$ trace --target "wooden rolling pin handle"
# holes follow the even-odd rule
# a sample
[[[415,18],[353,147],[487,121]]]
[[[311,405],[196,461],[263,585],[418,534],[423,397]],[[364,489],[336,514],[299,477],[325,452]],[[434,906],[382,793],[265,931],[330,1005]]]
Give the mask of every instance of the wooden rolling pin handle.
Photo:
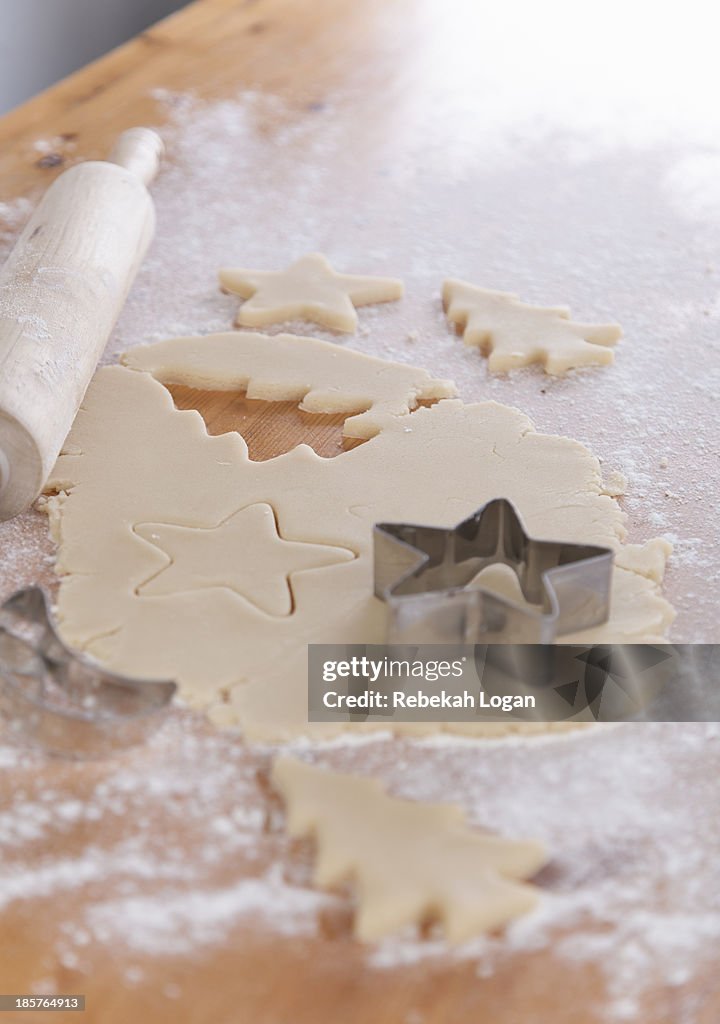
[[[164,149],[162,141],[155,131],[137,126],[124,132],[118,138],[109,157],[109,161],[125,168],[147,185],[151,183],[159,168]]]
[[[51,472],[154,231],[154,208],[146,186],[156,173],[162,152],[162,140],[151,130],[136,127],[119,137],[110,161],[94,161],[75,165],[55,180],[39,204],[0,273],[0,521],[11,517],[31,506]]]

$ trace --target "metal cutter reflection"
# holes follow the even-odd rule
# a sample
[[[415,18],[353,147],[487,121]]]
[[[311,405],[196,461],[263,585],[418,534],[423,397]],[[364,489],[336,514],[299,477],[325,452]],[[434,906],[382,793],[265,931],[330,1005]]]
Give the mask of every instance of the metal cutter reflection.
[[[0,607],[0,712],[6,718],[10,732],[51,752],[74,757],[102,756],[139,742],[158,725],[176,690],[174,682],[127,678],[106,670],[93,659],[72,650],[60,639],[51,615],[47,596],[41,588],[33,587],[18,592]]]

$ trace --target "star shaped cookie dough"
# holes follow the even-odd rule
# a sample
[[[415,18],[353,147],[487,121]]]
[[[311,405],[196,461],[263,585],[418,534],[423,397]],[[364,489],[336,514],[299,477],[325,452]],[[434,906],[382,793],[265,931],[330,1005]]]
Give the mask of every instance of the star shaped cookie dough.
[[[256,503],[238,511],[214,528],[202,528],[150,523],[135,525],[135,533],[164,552],[170,560],[169,565],[140,587],[139,594],[158,596],[205,588],[225,587],[231,589],[269,615],[286,616],[293,611],[293,598],[290,581],[294,573],[350,561],[356,556],[346,548],[312,543],[288,541],[278,535],[273,508],[265,503]]]
[[[492,372],[501,372],[535,363],[542,363],[547,374],[561,375],[573,368],[591,365],[606,365],[613,362],[614,356],[610,349],[623,334],[618,324],[586,324],[570,320],[570,310],[565,307],[543,307],[524,304],[513,294],[489,290],[458,280],[445,280],[443,287],[443,302],[448,319],[462,329],[465,344],[478,347],[483,354],[488,356],[488,369]]]
[[[311,253],[300,258],[284,271],[261,271],[230,268],[220,270],[219,275],[222,289],[246,299],[240,308],[235,321],[237,326],[257,327],[297,319],[309,320],[321,326],[352,334],[357,327],[357,314],[354,307],[400,299],[403,293],[403,284],[399,279],[341,274],[334,271],[325,257],[319,253]]]

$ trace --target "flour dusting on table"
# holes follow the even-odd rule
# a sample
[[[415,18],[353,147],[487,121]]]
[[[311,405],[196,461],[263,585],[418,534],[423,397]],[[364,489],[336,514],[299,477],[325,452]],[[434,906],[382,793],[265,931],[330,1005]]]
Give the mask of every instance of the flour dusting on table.
[[[472,962],[479,977],[491,976],[512,955],[551,948],[561,961],[600,964],[609,993],[607,1020],[636,1020],[648,989],[671,986],[681,994],[697,970],[716,961],[720,946],[720,822],[718,818],[716,774],[720,763],[720,730],[715,723],[601,726],[597,731],[536,740],[393,742],[383,738],[316,749],[298,744],[296,751],[332,768],[384,777],[395,794],[415,799],[460,801],[474,824],[503,834],[543,839],[551,851],[551,864],[537,879],[543,892],[540,909],[511,925],[502,936],[474,941],[452,951],[438,938],[420,939],[412,930],[366,950],[366,963],[379,970],[423,963],[432,971],[458,959]],[[143,750],[108,762],[57,763],[57,783],[43,791],[32,778],[39,756],[0,744],[0,766],[14,767],[20,785],[0,816],[0,909],[35,914],[38,904],[58,906],[64,921],[50,925],[46,938],[62,964],[89,971],[99,944],[127,968],[142,971],[143,957],[193,956],[200,948],[224,944],[240,931],[313,941],[322,936],[324,915],[347,914],[338,940],[349,944],[349,897],[312,890],[310,849],[290,844],[282,829],[281,816],[257,774],[256,763],[233,734],[216,734],[184,713],[175,713]],[[707,756],[708,776],[697,777],[697,755]],[[52,851],[61,838],[67,852],[59,860]]]
[[[461,159],[441,162],[451,129],[437,105],[430,104],[421,136],[398,123],[396,114],[377,112],[377,136],[359,160],[351,126],[368,101],[359,83],[321,101],[289,103],[259,91],[211,104],[160,89],[154,98],[166,119],[167,160],[152,190],[158,213],[158,233],[105,355],[106,362],[133,345],[181,334],[230,329],[239,301],[218,291],[217,268],[235,265],[276,268],[309,251],[322,250],[340,271],[402,276],[407,290],[403,301],[360,310],[358,334],[347,338],[296,323],[289,327],[373,354],[422,366],[435,375],[455,379],[464,400],[495,399],[527,411],[540,431],[576,437],[600,457],[607,472],[622,471],[628,482],[624,499],[632,542],[663,534],[681,540],[667,572],[666,594],[679,613],[672,637],[679,642],[717,640],[716,594],[720,571],[720,523],[708,511],[720,503],[720,478],[714,408],[720,372],[719,242],[712,214],[702,223],[679,207],[664,178],[676,164],[676,153],[659,149],[656,139],[632,149],[626,133],[589,149],[582,127],[573,122],[564,140],[530,137],[508,149],[498,123],[479,121],[477,138]],[[613,367],[552,380],[536,369],[489,377],[484,359],[452,333],[441,308],[440,287],[445,276],[456,276],[542,304],[567,303],[578,320],[618,320],[625,331]],[[0,596],[25,576],[14,563],[8,528],[0,525]],[[23,220],[23,203],[7,204],[6,225]],[[585,146],[581,160],[573,147],[582,133]]]
[[[374,137],[354,136],[373,100],[357,68],[355,85],[335,94],[282,100],[253,90],[214,104],[159,90],[155,96],[168,147],[168,160],[153,189],[159,230],[104,359],[133,346],[174,335],[230,329],[238,300],[219,293],[216,273],[221,264],[277,268],[307,251],[322,250],[340,271],[403,277],[407,295],[401,303],[360,310],[358,334],[346,339],[294,324],[302,332],[454,378],[467,401],[491,398],[522,408],[542,431],[576,437],[625,477],[631,542],[665,533],[676,545],[665,592],[679,611],[674,640],[718,642],[717,592],[720,579],[720,481],[715,409],[720,378],[720,205],[707,109],[674,121],[668,92],[659,91],[655,116],[622,109],[623,84],[636,70],[631,59],[613,61],[620,78],[588,74],[584,52],[569,106],[567,81],[552,80],[533,108],[518,113],[509,92],[514,75],[477,110],[466,96],[437,94],[437,76],[421,83],[413,111],[393,102],[373,111]],[[476,824],[505,834],[543,837],[554,855],[540,882],[546,894],[540,910],[513,925],[505,934],[450,951],[441,942],[408,934],[366,951],[365,960],[377,972],[422,963],[430,972],[457,958],[474,964],[478,978],[490,977],[515,955],[550,948],[566,964],[597,964],[608,988],[608,1021],[646,1021],[643,1003],[649,989],[671,990],[678,1024],[702,1020],[691,978],[716,969],[720,948],[719,731],[715,724],[626,725],[588,737],[490,743],[336,743],[302,755],[336,768],[383,775],[396,793],[419,799],[458,799]],[[263,934],[311,945],[337,919],[336,943],[348,942],[348,897],[323,895],[309,888],[311,855],[289,847],[252,758],[232,734],[217,735],[184,714],[174,714],[144,749],[95,766],[58,762],[50,788],[36,783],[43,758],[0,743],[0,768],[13,782],[0,807],[0,912],[34,924],[54,909],[46,931],[48,953],[81,984],[99,947],[117,960],[129,985],[141,983],[146,957],[191,956],[243,934],[248,942]],[[440,286],[444,276],[459,277],[542,304],[568,303],[579,320],[618,320],[625,330],[613,368],[551,380],[536,370],[489,378],[484,360],[451,333],[440,305]],[[0,598],[36,579],[50,583],[52,550],[44,518],[33,513],[0,526]],[[0,254],[7,252],[32,205],[24,199],[0,203]],[[611,98],[603,109],[584,94],[600,77]],[[49,992],[59,976],[48,963],[35,988]],[[441,79],[462,84],[447,72],[457,53],[451,45]],[[664,63],[655,80],[677,88]],[[612,42],[631,54],[631,34]],[[166,998],[179,998],[182,988],[168,984]],[[553,77],[557,66],[546,54],[543,63]],[[539,117],[555,98],[554,118]],[[704,91],[715,112],[715,90]]]

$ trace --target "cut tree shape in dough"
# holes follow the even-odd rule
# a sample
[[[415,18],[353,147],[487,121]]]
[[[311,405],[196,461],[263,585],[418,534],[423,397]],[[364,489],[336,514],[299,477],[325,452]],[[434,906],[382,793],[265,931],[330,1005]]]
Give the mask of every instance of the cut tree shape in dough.
[[[443,290],[443,303],[449,320],[463,330],[464,344],[478,347],[487,358],[490,372],[501,372],[540,362],[549,375],[562,375],[571,369],[583,366],[612,364],[614,356],[609,346],[614,346],[623,333],[617,324],[585,324],[572,321],[567,307],[542,307],[524,304],[513,294],[484,289],[459,280],[444,281]]]
[[[295,400],[308,413],[348,413],[343,430],[346,437],[367,439],[377,434],[386,415],[405,415],[417,406],[418,401],[453,397],[457,390],[451,381],[435,379],[425,370],[364,355],[324,341],[285,334],[270,337],[262,334],[229,332],[202,337],[179,338],[133,349],[122,357],[122,363],[135,369],[147,370],[166,384],[177,384],[213,390],[246,390],[248,398],[272,401]]]
[[[89,388],[68,441],[49,482],[49,488],[67,492],[49,500],[53,532],[59,542],[58,571],[62,576],[57,607],[64,639],[98,657],[111,668],[139,676],[177,679],[184,698],[219,721],[240,723],[248,736],[275,740],[300,734],[331,735],[344,729],[336,723],[307,723],[307,643],[382,643],[385,635],[385,606],[373,596],[372,525],[379,521],[412,521],[450,527],[494,497],[504,496],[516,505],[531,535],[612,547],[622,561],[625,516],[603,487],[599,463],[584,446],[573,440],[536,433],[529,419],[517,410],[491,402],[467,406],[453,399],[408,415],[377,417],[378,433],[363,445],[326,460],[304,445],[266,462],[250,462],[244,441],[236,432],[210,437],[198,412],[176,410],[168,392],[151,374],[116,365],[99,370]],[[261,501],[273,507],[281,536],[356,552],[354,559],[294,576],[295,611],[292,615],[273,619],[223,586],[148,597],[137,589],[167,566],[167,555],[133,532],[136,524],[165,523],[210,529],[243,507]],[[630,566],[614,568],[609,622],[565,639],[567,643],[663,642],[673,614],[654,579],[664,554],[656,547],[633,552]],[[126,356],[134,365],[156,366],[157,377],[207,386],[200,352],[227,345],[223,336],[159,344]],[[504,727],[490,723],[397,723],[397,731],[435,732],[442,728],[467,734],[495,735]],[[284,374],[269,344],[266,364],[254,363],[254,374],[269,382]],[[297,340],[298,354],[307,346],[308,364],[299,376],[304,389],[318,370],[316,346]],[[378,374],[379,361],[355,354],[359,373]],[[242,375],[242,342],[236,337],[238,374]]]
[[[220,270],[219,277],[223,290],[239,295],[246,300],[239,309],[236,320],[238,326],[258,327],[300,318],[342,332],[353,333],[357,326],[356,306],[399,300],[403,294],[403,284],[399,279],[342,274],[333,270],[325,256],[319,253],[310,253],[299,259],[284,271],[263,271],[229,268]]]
[[[539,842],[511,840],[474,831],[467,826],[462,809],[453,805],[424,803],[389,797],[378,780],[325,771],[292,758],[280,757],[273,764],[272,781],[283,797],[287,812],[287,829],[291,837],[312,838],[316,841],[315,884],[326,889],[352,880],[358,893],[354,929],[357,939],[375,941],[403,927],[433,919],[441,919],[447,939],[456,943],[502,926],[537,905],[538,889],[521,881],[533,877],[547,862],[546,850]]]
[[[273,509],[265,503],[257,503],[240,510],[214,528],[203,529],[166,524],[141,524],[135,526],[135,533],[168,555],[169,565],[138,588],[138,593],[146,595],[170,595],[203,588],[222,587],[230,589],[271,616],[287,616],[293,611],[291,578],[294,574],[351,560],[355,554],[343,548],[288,540],[278,535]]]

